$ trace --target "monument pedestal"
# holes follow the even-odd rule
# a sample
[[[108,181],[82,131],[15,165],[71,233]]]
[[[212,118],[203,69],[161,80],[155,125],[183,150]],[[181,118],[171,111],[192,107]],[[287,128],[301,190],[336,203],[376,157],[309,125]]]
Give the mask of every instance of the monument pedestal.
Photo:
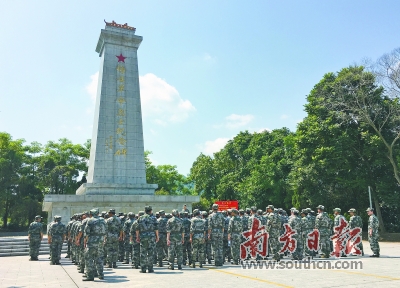
[[[159,186],[156,184],[122,184],[100,183],[84,183],[77,189],[76,194],[79,195],[139,195],[154,195],[154,191]]]
[[[126,213],[133,212],[136,214],[140,211],[144,211],[144,206],[151,205],[154,213],[160,210],[164,210],[169,214],[174,208],[180,211],[185,203],[189,210],[192,211],[192,203],[200,201],[199,196],[176,196],[154,195],[71,195],[67,195],[49,194],[45,196],[43,203],[43,211],[48,211],[48,224],[53,220],[54,215],[61,215],[63,223],[67,223],[72,215],[95,208],[99,208],[100,211],[107,211],[111,208],[115,209],[117,213],[122,212]]]

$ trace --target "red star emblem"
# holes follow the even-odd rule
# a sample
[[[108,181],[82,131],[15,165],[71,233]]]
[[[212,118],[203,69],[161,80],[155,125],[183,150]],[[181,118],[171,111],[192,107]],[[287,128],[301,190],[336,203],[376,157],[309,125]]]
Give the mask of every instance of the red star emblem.
[[[124,60],[128,57],[124,57],[122,54],[122,52],[119,56],[115,56],[118,58],[118,62],[124,62],[125,64]]]

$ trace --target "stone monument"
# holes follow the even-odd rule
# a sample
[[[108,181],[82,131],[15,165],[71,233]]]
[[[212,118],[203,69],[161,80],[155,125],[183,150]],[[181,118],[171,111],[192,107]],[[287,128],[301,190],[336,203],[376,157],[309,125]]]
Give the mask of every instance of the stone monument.
[[[142,40],[141,36],[134,35],[136,29],[125,24],[119,24],[105,21],[106,27],[102,30],[95,50],[101,58],[92,138],[87,181],[78,188],[75,195],[60,195],[50,194],[46,195],[43,204],[43,210],[49,212],[49,220],[56,214],[63,216],[63,222],[69,221],[70,215],[96,207],[106,211],[110,208],[114,208],[119,212],[137,212],[144,209],[144,205],[152,205],[154,210],[182,209],[183,204],[187,204],[190,210],[192,202],[199,202],[199,196],[166,196],[154,195],[158,184],[146,184],[146,177],[141,108],[137,51]]]

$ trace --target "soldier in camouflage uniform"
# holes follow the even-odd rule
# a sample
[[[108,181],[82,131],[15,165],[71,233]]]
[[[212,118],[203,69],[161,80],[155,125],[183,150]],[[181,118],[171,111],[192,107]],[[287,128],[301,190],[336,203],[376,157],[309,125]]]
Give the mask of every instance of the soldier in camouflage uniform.
[[[232,241],[230,246],[231,250],[232,264],[238,265],[240,260],[240,245],[242,241],[242,237],[243,227],[242,219],[238,216],[238,212],[236,209],[232,209],[232,216],[230,219],[228,227],[228,241]]]
[[[30,257],[29,261],[37,261],[38,259],[39,251],[42,239],[43,239],[43,229],[42,224],[41,222],[42,218],[39,214],[35,217],[35,221],[30,224],[28,232],[29,248],[30,248],[29,253]]]
[[[371,249],[373,253],[374,254],[369,257],[380,257],[380,248],[378,240],[379,240],[379,221],[377,217],[375,216],[373,208],[369,208],[366,210],[369,216],[368,223],[368,240],[370,244]]]
[[[76,214],[75,215],[75,220],[76,220],[71,226],[71,231],[70,236],[72,240],[71,241],[71,258],[73,261],[74,265],[80,266],[80,260],[84,260],[79,258],[80,254],[79,252],[79,248],[76,244],[76,238],[78,234],[78,230],[80,225],[81,225],[82,219],[82,214],[78,213]]]
[[[107,233],[105,241],[105,248],[107,251],[107,260],[108,268],[117,268],[116,263],[118,259],[119,241],[122,240],[122,228],[121,221],[115,214],[115,210],[110,208],[109,213],[109,217],[106,221],[107,227]]]
[[[60,265],[60,256],[63,242],[64,242],[66,235],[66,227],[61,221],[61,216],[56,215],[54,218],[55,222],[52,223],[48,232],[48,244],[50,244],[51,254],[50,265]]]
[[[202,216],[205,221],[205,228],[206,232],[205,237],[205,247],[204,245],[205,258],[207,258],[208,264],[211,264],[212,256],[211,240],[209,239],[208,234],[208,226],[209,220],[207,211],[203,211],[202,214]],[[205,260],[204,263],[202,264],[205,264]]]
[[[184,230],[183,221],[177,217],[178,211],[174,209],[172,212],[172,218],[168,220],[167,225],[167,244],[169,248],[168,251],[168,257],[169,265],[168,269],[174,270],[174,262],[175,254],[177,258],[178,270],[182,270],[182,263],[183,259],[182,250],[182,246],[184,242],[184,237],[185,235]]]
[[[75,239],[73,240],[75,245],[79,248],[77,252],[79,260],[80,259],[79,263],[78,268],[79,273],[84,273],[85,265],[86,262],[84,254],[84,239],[83,234],[84,236],[84,230],[89,219],[89,213],[87,212],[83,212],[81,217],[82,221],[78,224],[77,229],[77,235]]]
[[[231,257],[230,248],[228,244],[228,230],[230,218],[229,216],[229,212],[227,211],[222,211],[222,215],[223,215],[225,220],[224,225],[223,245],[223,263],[225,262],[225,258],[228,258],[229,263],[231,259]]]
[[[279,253],[280,249],[280,244],[279,239],[281,232],[281,227],[282,223],[281,220],[275,212],[274,214],[274,206],[272,205],[268,205],[267,208],[267,221],[266,228],[269,235],[269,250],[271,254],[276,261],[279,261],[281,257],[280,257]]]
[[[118,256],[118,260],[119,262],[123,262],[124,260],[125,250],[124,243],[124,239],[123,235],[121,237],[119,240]],[[120,219],[121,223],[122,235],[123,234],[123,231],[124,224],[127,219],[126,218],[128,217],[125,217],[124,213],[120,212],[118,215],[119,220]]]
[[[362,219],[360,216],[356,215],[356,209],[352,208],[347,212],[351,215],[350,216],[349,225],[350,229],[358,228],[362,229],[361,230],[362,233],[363,223]],[[363,245],[362,240],[358,245],[362,253],[362,256],[364,256],[364,254]]]
[[[164,210],[160,210],[159,213],[160,216],[158,220],[158,226],[159,240],[156,245],[157,251],[157,259],[158,263],[157,266],[159,267],[163,267],[163,260],[165,257],[165,252],[168,248],[167,243],[167,230],[166,228],[168,220],[166,217],[165,212]]]
[[[305,215],[302,219],[302,234],[303,250],[306,256],[314,256],[315,252],[308,249],[307,242],[308,234],[312,232],[315,226],[315,222],[313,217],[311,214],[311,209],[307,208],[302,210],[303,211]]]
[[[321,258],[329,258],[330,256],[330,238],[331,234],[330,225],[331,220],[326,212],[324,212],[324,206],[320,204],[317,208],[318,210],[318,214],[315,221],[315,229],[319,230],[320,238],[320,246],[321,254],[322,252]]]
[[[123,236],[124,242],[123,240],[124,245],[125,261],[122,263],[126,264],[129,264],[130,260],[132,260],[132,250],[133,248],[130,239],[130,233],[131,227],[133,223],[135,220],[135,215],[133,212],[129,212],[127,216],[128,216],[128,219],[124,222],[123,231]]]
[[[300,212],[296,209],[291,211],[292,215],[289,218],[288,223],[292,229],[297,233],[292,236],[292,238],[296,240],[296,248],[292,255],[293,260],[302,260],[303,258],[303,248],[302,229],[303,231],[302,223],[303,223],[301,218],[298,214]]]
[[[66,227],[67,231],[67,254],[65,258],[70,258],[71,256],[71,246],[73,241],[71,237],[70,236],[70,232],[72,224],[75,222],[75,215],[73,215],[70,219],[70,221],[68,222]]]
[[[196,209],[192,212],[194,217],[191,219],[190,234],[190,240],[189,240],[192,245],[192,268],[195,268],[195,259],[198,259],[199,263],[199,267],[202,268],[202,265],[205,259],[204,250],[205,246],[206,228],[206,221],[200,217],[200,210]]]
[[[209,216],[208,231],[208,236],[211,241],[214,254],[215,266],[223,266],[224,259],[223,258],[223,237],[224,233],[225,221],[224,217],[222,213],[218,212],[218,204],[213,204],[212,207],[213,213]]]
[[[183,260],[183,265],[186,265],[188,260],[188,265],[192,265],[192,249],[190,241],[190,230],[191,222],[189,218],[188,217],[188,212],[184,211],[183,214],[182,222],[184,230],[184,242],[182,246]]]
[[[138,269],[140,264],[140,242],[139,244],[136,240],[136,235],[137,221],[138,219],[135,219],[132,224],[130,231],[130,241],[132,244],[132,268]],[[137,218],[139,218],[144,215],[144,211],[139,211],[138,216]]]
[[[86,263],[85,263],[87,271],[86,276],[82,281],[94,281],[94,277],[96,272],[97,272],[99,279],[104,279],[101,243],[103,241],[106,234],[106,222],[101,220],[98,215],[100,211],[96,208],[89,211],[92,217],[87,220],[86,225],[84,229],[84,244],[85,250],[84,254]]]
[[[158,229],[158,223],[156,218],[152,214],[152,206],[145,206],[145,214],[141,216],[137,221],[137,225],[135,225],[136,233],[136,242],[140,243],[140,259],[141,273],[146,273],[146,268],[150,274],[151,273],[154,272],[153,267],[154,254],[156,249],[156,244],[159,240]]]

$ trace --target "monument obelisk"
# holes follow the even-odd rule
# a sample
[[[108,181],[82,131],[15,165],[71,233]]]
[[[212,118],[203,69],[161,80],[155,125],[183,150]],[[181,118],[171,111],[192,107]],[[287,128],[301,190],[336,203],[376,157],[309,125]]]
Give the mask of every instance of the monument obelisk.
[[[44,198],[43,211],[48,211],[48,222],[55,215],[62,215],[62,221],[66,223],[72,215],[96,207],[106,211],[110,208],[114,208],[119,212],[137,212],[144,209],[144,205],[152,205],[154,211],[161,209],[165,210],[180,209],[184,203],[191,209],[192,203],[200,200],[200,196],[168,195],[155,195],[156,184],[146,184],[146,177],[140,94],[137,51],[142,40],[141,36],[134,35],[136,29],[125,24],[121,25],[113,22],[106,22],[105,29],[101,30],[96,50],[100,57],[100,68],[89,163],[87,181],[78,188],[75,195],[46,194]]]
[[[141,194],[153,194],[158,185],[152,184],[146,184],[146,178],[142,121],[139,82],[137,51],[142,40],[141,36],[135,35],[135,28],[113,22],[106,23],[106,27],[102,30],[97,44],[96,51],[101,58],[98,87],[95,110],[95,116],[91,146],[87,183],[83,184],[77,191],[76,195],[85,195],[114,194],[118,195]]]

